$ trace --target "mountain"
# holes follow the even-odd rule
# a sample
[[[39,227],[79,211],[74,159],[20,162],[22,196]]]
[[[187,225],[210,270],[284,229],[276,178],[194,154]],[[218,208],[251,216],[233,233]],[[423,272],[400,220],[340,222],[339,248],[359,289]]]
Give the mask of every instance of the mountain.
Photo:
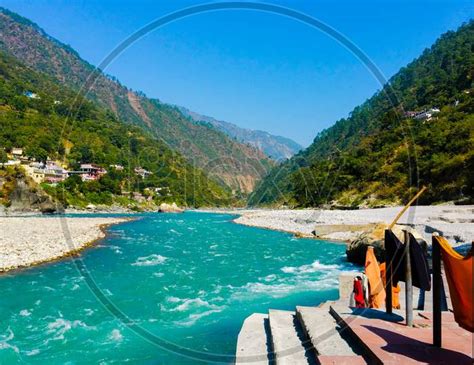
[[[278,161],[283,161],[290,158],[295,154],[300,151],[303,147],[289,138],[272,135],[267,132],[258,130],[253,130],[242,128],[236,125],[225,121],[221,121],[214,118],[196,113],[184,107],[178,106],[178,109],[185,115],[189,117],[196,122],[207,122],[219,130],[243,143],[247,143],[257,148],[270,157]]]
[[[311,145],[288,161],[274,168],[249,198],[250,205],[267,204],[289,204],[295,206],[318,206],[326,204],[352,206],[388,204],[406,202],[422,184],[429,188],[418,200],[423,203],[431,203],[454,200],[468,202],[473,202],[474,172],[474,103],[473,99],[474,55],[474,22],[470,20],[456,31],[450,31],[441,36],[431,48],[425,50],[421,56],[395,74],[381,90],[334,125],[318,134]]]
[[[44,189],[48,194],[65,205],[85,206],[89,204],[116,204],[136,207],[137,200],[132,197],[134,193],[151,196],[150,203],[174,202],[189,206],[205,206],[226,205],[232,202],[230,192],[206,176],[203,171],[193,166],[153,135],[139,127],[118,121],[114,114],[95,103],[84,99],[48,75],[36,71],[20,62],[15,58],[0,50],[0,162],[5,162],[12,148],[22,148],[24,156],[43,162],[49,159],[57,161],[70,170],[77,171],[80,163],[94,163],[108,170],[107,174],[95,181],[82,181],[79,175],[74,175],[56,185],[52,184],[31,185],[31,193]],[[26,185],[23,169],[14,166],[0,168],[0,202],[9,206],[11,197],[18,187]],[[152,174],[143,178],[135,172],[141,167]],[[149,189],[158,188],[168,193],[151,195]],[[111,168],[120,164],[121,169]]]
[[[247,193],[253,190],[255,185],[268,171],[273,165],[272,161],[258,149],[233,139],[209,124],[193,123],[176,108],[146,96],[142,93],[133,91],[124,86],[114,77],[107,75],[84,60],[70,47],[49,36],[36,24],[6,9],[0,8],[0,49],[36,71],[47,74],[57,82],[83,95],[88,99],[111,111],[117,119],[132,125],[136,125],[150,132],[173,150],[183,155],[189,163],[204,170],[210,176],[238,193]]]

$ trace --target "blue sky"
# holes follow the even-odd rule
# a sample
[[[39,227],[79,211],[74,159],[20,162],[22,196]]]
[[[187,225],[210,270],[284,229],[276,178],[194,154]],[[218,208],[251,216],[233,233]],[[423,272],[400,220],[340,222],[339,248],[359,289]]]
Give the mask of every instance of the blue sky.
[[[154,31],[135,43],[109,65],[105,71],[117,77],[123,84],[166,102],[185,106],[197,112],[253,129],[260,129],[291,138],[305,146],[311,143],[316,134],[350,112],[356,106],[372,95],[381,86],[358,59],[326,34],[290,19],[267,13],[239,10],[225,10],[195,15],[174,22]],[[430,46],[441,33],[455,28],[474,15],[473,1],[337,1],[272,1],[268,2],[298,10],[314,17],[341,32],[366,53],[388,78]],[[0,4],[38,23],[46,32],[76,49],[81,56],[93,64],[98,64],[130,34],[159,17],[182,8],[201,3],[197,1],[112,1],[75,0],[0,0]]]

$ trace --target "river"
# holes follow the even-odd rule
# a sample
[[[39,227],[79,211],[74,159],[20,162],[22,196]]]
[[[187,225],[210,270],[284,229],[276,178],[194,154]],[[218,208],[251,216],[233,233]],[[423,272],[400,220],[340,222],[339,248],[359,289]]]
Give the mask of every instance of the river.
[[[231,215],[193,212],[181,214],[167,214],[149,213],[136,215],[137,220],[110,227],[107,237],[83,252],[81,256],[0,276],[0,364],[28,363],[63,364],[110,364],[126,362],[131,364],[186,363],[232,362],[238,333],[244,319],[253,312],[267,312],[269,308],[294,310],[295,305],[316,305],[324,301],[338,298],[338,274],[353,267],[345,262],[345,245],[309,239],[297,239],[289,234],[233,224]]]

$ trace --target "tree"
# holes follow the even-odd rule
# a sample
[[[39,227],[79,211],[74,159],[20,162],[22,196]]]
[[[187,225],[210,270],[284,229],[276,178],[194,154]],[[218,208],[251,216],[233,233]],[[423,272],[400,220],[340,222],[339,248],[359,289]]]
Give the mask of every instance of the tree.
[[[26,148],[25,153],[28,156],[35,159],[36,161],[41,162],[46,162],[48,157],[48,152],[43,148],[36,146],[38,145],[34,145]]]
[[[8,157],[6,152],[5,151],[5,150],[0,148],[0,163],[4,163],[8,161]]]
[[[83,183],[83,182],[81,178],[78,174],[74,174],[70,176],[62,183],[64,187],[67,191],[72,192],[81,191]]]

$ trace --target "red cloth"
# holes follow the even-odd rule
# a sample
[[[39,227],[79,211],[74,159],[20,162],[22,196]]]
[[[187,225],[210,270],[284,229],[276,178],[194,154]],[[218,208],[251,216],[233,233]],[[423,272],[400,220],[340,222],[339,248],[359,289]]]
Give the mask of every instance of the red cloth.
[[[365,303],[363,289],[361,280],[355,279],[353,285],[354,297],[355,303],[357,308],[365,308]]]

